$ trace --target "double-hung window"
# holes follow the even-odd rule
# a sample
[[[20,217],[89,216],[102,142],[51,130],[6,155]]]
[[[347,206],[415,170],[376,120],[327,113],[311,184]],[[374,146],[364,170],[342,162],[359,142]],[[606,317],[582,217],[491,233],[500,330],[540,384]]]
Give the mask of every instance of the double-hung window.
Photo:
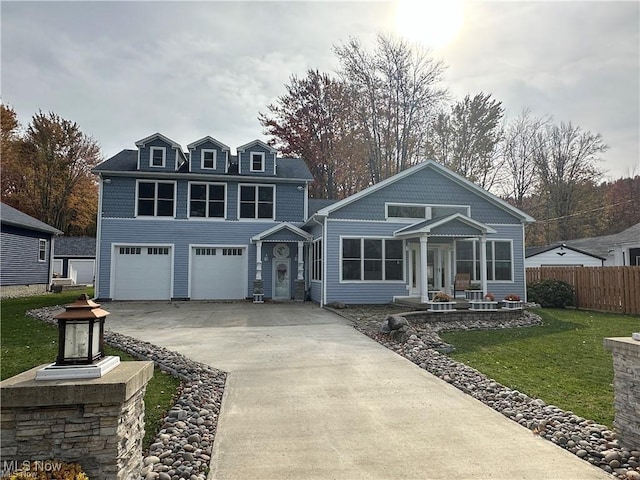
[[[39,239],[39,244],[38,261],[40,262],[44,262],[46,261],[47,251],[47,241],[44,239]]]
[[[404,277],[403,241],[399,240],[360,238],[342,238],[342,281],[402,281]]]
[[[162,147],[150,147],[150,165],[153,167],[164,167],[166,160],[166,148]]]
[[[201,152],[201,169],[206,170],[210,169],[215,171],[216,167],[216,150],[211,150],[203,149]]]
[[[225,205],[226,193],[224,184],[190,183],[190,190],[189,217],[216,218],[225,218]]]
[[[138,187],[137,210],[137,216],[156,216],[171,217],[175,216],[175,182],[145,181],[138,181]]]
[[[317,239],[312,242],[310,248],[310,257],[311,279],[313,281],[322,281],[322,270],[323,266],[322,259],[322,239]]]
[[[265,152],[250,152],[250,172],[265,172]]]
[[[249,185],[240,185],[240,218],[245,219],[275,219],[274,199],[275,195],[275,187],[272,185],[267,186]]]

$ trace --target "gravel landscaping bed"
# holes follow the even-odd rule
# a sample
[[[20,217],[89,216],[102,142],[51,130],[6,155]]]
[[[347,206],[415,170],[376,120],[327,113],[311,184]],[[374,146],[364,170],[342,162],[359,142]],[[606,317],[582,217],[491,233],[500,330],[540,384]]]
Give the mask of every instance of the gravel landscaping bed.
[[[208,474],[212,450],[226,378],[226,373],[204,364],[193,361],[176,352],[107,330],[104,335],[105,342],[128,353],[136,358],[153,361],[157,367],[181,379],[182,383],[176,403],[167,414],[155,441],[144,458],[141,479],[150,480],[177,480],[181,479],[198,480],[205,480]],[[51,317],[62,307],[46,307],[41,309],[29,311],[27,315],[55,325],[58,323]]]
[[[501,326],[478,323],[473,324],[445,322],[422,323],[410,322],[403,323],[402,309],[389,306],[355,306],[333,311],[353,322],[356,329],[436,376],[477,399],[524,427],[620,479],[640,480],[640,451],[622,448],[618,443],[615,433],[607,427],[564,410],[504,386],[465,364],[455,361],[438,351],[450,351],[451,346],[438,337],[438,331],[464,329],[510,328],[516,326],[530,326],[540,323],[540,317],[530,313],[524,314],[520,320]],[[394,316],[397,320],[391,320],[389,316]]]

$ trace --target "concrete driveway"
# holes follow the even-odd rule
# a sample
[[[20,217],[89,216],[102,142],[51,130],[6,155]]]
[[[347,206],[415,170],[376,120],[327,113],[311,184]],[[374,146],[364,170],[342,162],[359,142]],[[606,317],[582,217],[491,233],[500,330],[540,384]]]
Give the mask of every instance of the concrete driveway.
[[[182,302],[172,304],[152,302],[121,303],[115,302],[102,305],[111,313],[107,320],[107,328],[177,351],[193,359],[229,372],[212,459],[210,478],[224,480],[301,479],[608,479],[609,475],[543,439],[357,332],[341,317],[310,304],[274,304]]]

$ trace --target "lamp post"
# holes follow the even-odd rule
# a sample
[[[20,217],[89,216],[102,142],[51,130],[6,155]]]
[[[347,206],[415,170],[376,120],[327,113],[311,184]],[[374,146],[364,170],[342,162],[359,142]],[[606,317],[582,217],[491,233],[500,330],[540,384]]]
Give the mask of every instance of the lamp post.
[[[36,379],[48,380],[55,379],[95,378],[100,377],[118,365],[120,361],[119,357],[112,356],[104,357],[104,325],[105,319],[109,312],[103,309],[83,293],[74,303],[65,306],[65,311],[54,317],[58,321],[59,331],[58,353],[56,362],[39,370],[36,375]]]

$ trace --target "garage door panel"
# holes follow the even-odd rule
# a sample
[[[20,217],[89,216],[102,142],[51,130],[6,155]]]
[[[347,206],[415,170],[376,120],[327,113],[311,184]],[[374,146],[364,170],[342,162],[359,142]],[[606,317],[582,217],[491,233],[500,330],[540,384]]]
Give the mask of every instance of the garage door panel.
[[[246,295],[247,276],[246,257],[246,249],[233,247],[193,247],[191,258],[191,299],[221,300],[244,299]]]
[[[134,246],[126,246],[122,247],[116,247],[115,252],[116,261],[114,275],[114,293],[113,298],[117,300],[167,300],[171,298],[172,283],[171,278],[171,264],[172,260],[171,247],[146,246],[142,247]]]

